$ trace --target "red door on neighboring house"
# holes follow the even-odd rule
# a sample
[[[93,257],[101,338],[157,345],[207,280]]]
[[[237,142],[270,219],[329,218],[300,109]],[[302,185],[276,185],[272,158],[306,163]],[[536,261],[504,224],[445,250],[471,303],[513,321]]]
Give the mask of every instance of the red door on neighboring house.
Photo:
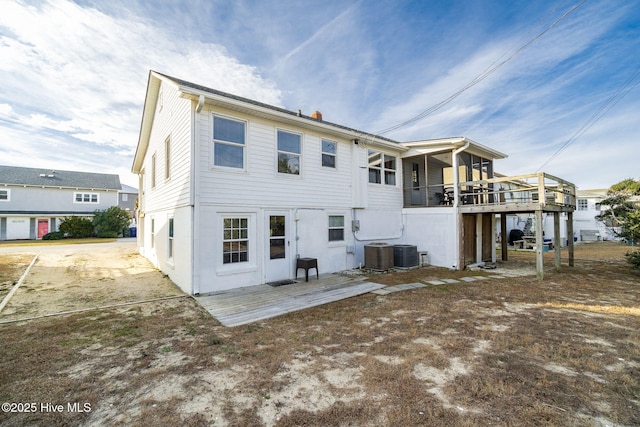
[[[49,232],[49,220],[47,219],[38,219],[37,222],[38,229],[37,238],[40,239],[46,234]]]

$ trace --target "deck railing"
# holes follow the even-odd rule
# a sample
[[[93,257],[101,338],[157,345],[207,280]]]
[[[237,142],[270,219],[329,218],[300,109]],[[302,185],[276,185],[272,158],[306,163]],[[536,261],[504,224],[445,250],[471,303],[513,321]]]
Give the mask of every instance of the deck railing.
[[[525,204],[529,205],[552,206],[575,209],[576,203],[576,192],[575,185],[552,175],[542,172],[533,174],[503,177],[472,181],[466,181],[459,184],[458,199],[458,206],[493,206]],[[454,187],[440,184],[436,185],[406,188],[404,192],[404,207],[454,206]],[[545,197],[540,197],[541,193]]]

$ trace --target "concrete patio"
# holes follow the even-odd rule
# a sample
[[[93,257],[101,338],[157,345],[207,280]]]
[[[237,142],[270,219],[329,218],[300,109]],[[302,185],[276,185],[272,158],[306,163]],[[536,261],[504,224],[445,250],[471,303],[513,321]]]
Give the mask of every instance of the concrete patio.
[[[386,287],[384,285],[368,282],[357,276],[351,276],[336,274],[320,275],[320,279],[310,278],[308,282],[299,279],[291,284],[276,286],[271,286],[267,284],[222,291],[196,296],[195,300],[224,325],[229,327],[242,325],[292,312],[356,296]]]

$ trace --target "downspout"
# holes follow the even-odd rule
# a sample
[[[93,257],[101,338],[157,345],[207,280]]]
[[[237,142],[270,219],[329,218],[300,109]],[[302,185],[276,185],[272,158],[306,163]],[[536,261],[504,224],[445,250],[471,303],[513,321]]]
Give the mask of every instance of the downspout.
[[[189,202],[191,210],[191,254],[192,264],[191,269],[192,283],[191,287],[193,296],[200,294],[199,254],[200,256],[199,245],[200,240],[199,237],[199,192],[200,188],[199,183],[199,160],[197,146],[197,135],[199,135],[199,124],[198,116],[204,106],[205,100],[204,96],[200,94],[195,110],[192,115],[191,154],[190,200]]]
[[[455,266],[459,271],[461,268],[461,243],[460,216],[458,211],[459,199],[459,185],[460,181],[459,172],[459,164],[458,155],[470,146],[470,142],[468,140],[464,145],[456,149],[452,152],[452,156],[454,183],[454,199],[453,203],[454,217],[454,225],[457,235],[455,241],[456,264]]]

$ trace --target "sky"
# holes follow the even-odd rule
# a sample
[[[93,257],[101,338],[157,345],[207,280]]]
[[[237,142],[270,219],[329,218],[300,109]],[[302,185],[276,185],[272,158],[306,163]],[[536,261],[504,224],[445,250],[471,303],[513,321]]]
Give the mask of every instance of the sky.
[[[191,82],[310,115],[315,110],[321,111],[325,120],[404,142],[462,135],[510,156],[493,164],[496,171],[510,176],[544,171],[576,184],[580,189],[606,188],[626,178],[640,179],[640,0],[369,0],[365,1],[221,0],[142,0],[32,1],[0,0],[0,164],[6,165],[119,174],[122,183],[137,187],[137,177],[130,172],[138,139],[149,69]]]

